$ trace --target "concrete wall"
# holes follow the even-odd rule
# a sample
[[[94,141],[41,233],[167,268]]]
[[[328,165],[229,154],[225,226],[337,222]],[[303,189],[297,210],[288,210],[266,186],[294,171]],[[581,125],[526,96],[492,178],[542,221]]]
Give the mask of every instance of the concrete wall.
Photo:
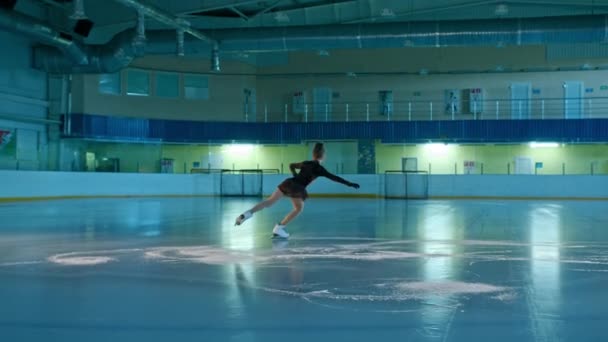
[[[562,145],[558,147],[532,148],[526,144],[498,145],[460,145],[452,144],[444,145],[440,144],[396,145],[376,144],[376,157],[378,172],[383,173],[387,170],[402,170],[402,158],[416,158],[418,162],[418,170],[430,171],[432,175],[445,174],[465,174],[464,161],[474,161],[476,165],[470,173],[480,175],[483,164],[483,174],[502,174],[515,173],[515,158],[520,157],[530,158],[533,163],[542,163],[543,167],[537,170],[538,175],[561,175],[564,171],[568,175],[590,175],[593,167],[593,174],[608,174],[608,147],[604,144],[584,144]]]
[[[178,59],[174,57],[150,56],[136,62],[130,67],[148,72],[150,81],[150,96],[126,96],[127,82],[127,68],[121,72],[122,90],[122,95],[101,94],[98,90],[99,75],[74,75],[73,86],[73,112],[81,113],[150,118],[162,118],[180,120],[196,120],[200,121],[211,120],[244,121],[244,89],[256,89],[255,68],[244,64],[235,62],[224,63],[222,74],[210,74],[208,64],[192,58]],[[209,81],[209,100],[186,100],[182,91],[179,98],[162,98],[156,96],[155,70],[182,73],[188,73],[207,74]],[[183,77],[180,77],[180,89],[183,89]]]
[[[320,87],[330,88],[336,97],[332,99],[330,118],[335,121],[346,121],[346,104],[349,104],[349,120],[366,120],[366,104],[370,104],[370,120],[386,120],[387,116],[381,116],[378,106],[379,91],[393,91],[394,97],[392,120],[409,120],[411,115],[411,120],[429,120],[431,111],[429,102],[433,102],[433,120],[450,120],[452,116],[444,111],[445,90],[479,88],[484,89],[484,99],[491,102],[486,104],[478,118],[496,119],[496,101],[498,101],[498,118],[507,119],[512,118],[511,87],[512,83],[528,83],[537,93],[531,93],[531,112],[534,118],[541,118],[543,109],[542,99],[546,99],[544,107],[545,117],[564,118],[564,81],[579,81],[583,83],[584,88],[593,88],[593,93],[584,93],[585,100],[583,112],[585,117],[605,117],[608,100],[601,97],[608,97],[608,91],[600,89],[608,77],[608,71],[604,70],[587,71],[525,72],[507,73],[481,73],[444,75],[360,75],[356,77],[349,77],[344,74],[329,76],[279,76],[269,77],[259,76],[257,80],[258,90],[258,110],[263,110],[263,106],[269,107],[271,120],[284,120],[284,104],[288,103],[290,109],[294,92],[304,91],[309,105],[308,121],[314,120],[313,107],[313,89]],[[303,114],[294,114],[289,108],[288,121],[304,121]],[[457,119],[473,119],[473,114],[460,114]],[[324,120],[324,112],[319,119]],[[464,108],[461,113],[467,113]]]
[[[16,135],[17,148],[15,153],[4,153],[0,150],[0,169],[8,169],[37,170],[46,168],[48,144],[46,124],[32,123],[30,119],[46,119],[48,106],[47,95],[47,77],[46,73],[31,68],[31,42],[27,40],[5,32],[0,32],[0,39],[5,47],[11,47],[0,55],[0,129],[12,129]]]
[[[331,115],[334,120],[345,120],[345,103],[350,103],[350,118],[364,118],[365,103],[372,103],[371,120],[383,119],[375,105],[378,100],[378,91],[390,90],[394,91],[395,119],[407,119],[409,101],[413,102],[413,118],[427,119],[429,115],[429,101],[435,101],[435,119],[445,115],[442,108],[445,89],[484,88],[486,99],[510,99],[510,85],[514,82],[530,83],[535,90],[531,99],[556,98],[546,103],[546,113],[563,113],[564,81],[582,81],[585,88],[593,88],[593,93],[585,93],[585,98],[608,97],[608,88],[602,90],[601,86],[607,84],[608,70],[579,70],[586,64],[592,67],[605,64],[605,59],[564,59],[557,61],[547,61],[546,48],[542,46],[496,48],[487,47],[419,48],[353,50],[333,50],[328,57],[314,52],[290,52],[287,63],[259,67],[235,61],[224,61],[220,74],[210,74],[210,99],[203,101],[190,101],[182,99],[164,99],[153,96],[126,96],[126,72],[123,72],[123,95],[118,96],[98,94],[98,75],[74,75],[73,111],[82,113],[192,120],[213,120],[244,121],[244,88],[257,90],[257,121],[263,121],[266,108],[270,120],[284,120],[284,104],[292,105],[292,94],[297,91],[308,91],[308,101],[312,103],[312,90],[316,87],[329,87],[336,95]],[[132,67],[150,70],[152,93],[154,93],[154,70],[209,74],[209,63],[199,58],[177,58],[169,56],[149,56],[133,62]],[[608,107],[608,100],[585,104],[585,114],[590,115],[602,115]],[[510,101],[500,104],[499,117],[506,118],[511,116]],[[294,115],[289,108],[287,117],[291,121],[303,120],[301,114]],[[550,68],[551,72],[519,72],[536,68]],[[495,118],[495,107],[484,109],[484,114]],[[540,112],[542,103],[532,101],[532,111]],[[487,73],[498,68],[507,70],[501,73]],[[431,75],[417,75],[422,70],[428,70]],[[357,77],[348,77],[347,73],[355,73]]]
[[[316,87],[329,87],[338,97],[333,99],[333,119],[338,120],[346,119],[344,102],[350,104],[350,118],[363,118],[366,110],[365,103],[378,103],[378,91],[391,89],[394,93],[394,119],[408,119],[408,102],[413,102],[412,115],[414,119],[429,119],[429,101],[436,101],[434,109],[436,119],[445,116],[442,107],[445,89],[458,89],[481,88],[485,90],[484,99],[511,99],[510,86],[513,82],[531,83],[531,87],[541,92],[532,94],[532,111],[541,112],[541,103],[533,100],[543,98],[555,98],[555,101],[546,101],[546,112],[563,113],[564,81],[582,81],[585,88],[593,88],[594,92],[585,94],[585,98],[608,96],[608,91],[599,89],[608,75],[608,71],[576,71],[586,64],[592,66],[603,65],[606,60],[598,59],[548,61],[544,46],[499,48],[483,47],[421,48],[354,50],[332,51],[329,56],[321,56],[314,52],[299,52],[289,53],[289,64],[258,68],[258,105],[269,107],[274,119],[280,119],[283,110],[281,106],[286,103],[291,104],[291,95],[298,90],[308,92],[307,101],[313,103],[312,90]],[[604,100],[601,105],[597,102],[585,110],[591,115],[599,115],[606,109],[608,102]],[[509,100],[500,104],[499,116],[506,119],[512,115]],[[378,115],[379,110],[372,104],[371,120],[387,119]],[[552,72],[519,72],[547,67]],[[495,117],[494,107],[485,109],[483,114]],[[293,121],[303,120],[300,114],[288,118]],[[416,75],[422,70],[428,70],[430,75]],[[507,72],[493,73],[498,68]],[[348,77],[347,73],[354,73],[357,77]]]
[[[0,189],[0,199],[43,197],[101,196],[203,196],[220,194],[220,176],[214,175],[123,174],[107,173],[25,172],[0,171],[0,177],[3,185]],[[608,199],[608,176],[507,176],[497,175],[441,176],[429,177],[429,197],[434,198],[521,198]],[[384,175],[344,175],[343,177],[361,185],[361,189],[357,190],[323,179],[316,180],[309,188],[310,195],[384,197]],[[271,194],[285,177],[284,175],[265,175],[263,181],[264,194]]]

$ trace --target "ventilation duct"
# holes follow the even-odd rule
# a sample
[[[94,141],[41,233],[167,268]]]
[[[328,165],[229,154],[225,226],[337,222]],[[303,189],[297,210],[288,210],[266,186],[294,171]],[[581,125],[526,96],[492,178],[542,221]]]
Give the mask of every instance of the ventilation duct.
[[[145,40],[142,40],[136,30],[128,30],[117,35],[107,44],[98,46],[92,45],[85,47],[85,51],[88,56],[88,64],[84,65],[75,65],[65,58],[60,51],[49,47],[39,47],[34,49],[34,61],[35,67],[52,73],[111,73],[116,72],[128,66],[135,58],[143,56],[145,51]]]
[[[175,17],[171,14],[163,11],[162,10],[136,0],[114,0],[117,2],[125,6],[135,9],[139,12],[143,12],[145,16],[147,16],[159,22],[175,29],[189,34],[198,39],[209,43],[213,43],[212,39],[211,39],[200,31],[191,27],[190,22],[184,19]]]
[[[493,47],[556,44],[589,43],[599,43],[608,42],[608,16],[600,15],[542,18],[459,21],[396,23],[334,25],[241,29],[225,29],[209,31],[208,35],[221,43],[222,52],[275,52],[282,51],[381,48],[477,46],[488,46]],[[154,31],[149,33],[149,43],[146,49],[146,54],[171,54],[174,47],[175,35],[170,31]],[[212,45],[186,37],[185,54],[206,54],[211,52]]]
[[[73,3],[73,12],[70,18],[76,20],[82,20],[87,18],[85,11],[84,4],[84,0],[74,0]]]
[[[222,52],[258,52],[374,48],[474,46],[508,46],[585,43],[600,43],[608,41],[608,16],[592,16],[551,17],[545,18],[457,21],[396,23],[334,25],[241,29],[225,29],[210,31],[205,35],[221,43]],[[144,48],[141,40],[131,31],[122,32],[104,46],[85,48],[85,56],[89,56],[89,64],[85,66],[74,64],[74,52],[66,51],[69,59],[52,49],[41,49],[36,52],[36,65],[44,70],[57,73],[86,72],[91,73],[112,72],[126,66],[136,57],[143,53],[169,55],[175,53],[176,41],[175,30],[147,31],[148,44]],[[186,54],[212,54],[214,44],[187,35],[182,51]],[[46,38],[45,43],[58,47],[64,46]],[[39,34],[36,26],[27,28]],[[182,46],[177,48],[181,53]]]
[[[70,37],[64,36],[54,30],[43,23],[34,19],[16,12],[4,9],[0,9],[0,28],[10,32],[22,34],[38,42],[52,46],[63,52],[63,59],[72,65],[86,65],[88,62],[88,56],[85,51],[74,42]]]
[[[425,22],[336,25],[272,28],[216,30],[210,33],[213,38],[222,42],[222,51],[248,51],[253,52],[278,51],[343,49],[376,48],[427,47],[533,45],[608,42],[608,16],[592,16],[551,17],[543,18]],[[153,43],[149,48],[154,49]]]

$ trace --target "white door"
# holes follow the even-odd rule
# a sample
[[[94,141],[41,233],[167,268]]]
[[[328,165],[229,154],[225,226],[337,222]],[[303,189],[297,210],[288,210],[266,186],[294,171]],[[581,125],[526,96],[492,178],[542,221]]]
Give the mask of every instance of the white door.
[[[528,157],[516,157],[515,160],[515,174],[520,175],[526,175],[533,174],[533,170],[532,159]]]
[[[528,119],[531,117],[530,106],[530,99],[531,87],[530,83],[511,83],[511,119]]]
[[[584,94],[583,87],[583,83],[579,81],[569,81],[564,83],[564,107],[565,111],[564,115],[566,119],[579,119],[583,117],[583,100]]]
[[[313,88],[313,118],[308,118],[309,121],[331,121],[332,101],[332,89],[327,87]]]
[[[417,158],[402,158],[402,171],[418,171],[417,160]]]

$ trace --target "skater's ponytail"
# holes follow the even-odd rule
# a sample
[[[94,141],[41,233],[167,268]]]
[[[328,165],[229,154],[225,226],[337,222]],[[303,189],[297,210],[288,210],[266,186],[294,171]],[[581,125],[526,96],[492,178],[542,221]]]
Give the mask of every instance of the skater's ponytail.
[[[323,143],[316,143],[313,149],[313,157],[316,159],[323,159],[325,153],[325,149]]]

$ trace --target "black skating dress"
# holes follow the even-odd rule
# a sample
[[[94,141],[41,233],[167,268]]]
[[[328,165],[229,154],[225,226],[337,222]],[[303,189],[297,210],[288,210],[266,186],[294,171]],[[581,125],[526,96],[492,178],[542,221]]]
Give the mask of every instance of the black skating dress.
[[[292,198],[300,198],[304,200],[308,197],[308,194],[306,188],[310,183],[318,177],[325,177],[333,181],[349,186],[354,184],[327,171],[318,161],[305,161],[301,163],[292,164],[291,170],[294,175],[294,177],[286,179],[277,188],[286,196]],[[295,173],[295,169],[300,169],[299,173]]]

